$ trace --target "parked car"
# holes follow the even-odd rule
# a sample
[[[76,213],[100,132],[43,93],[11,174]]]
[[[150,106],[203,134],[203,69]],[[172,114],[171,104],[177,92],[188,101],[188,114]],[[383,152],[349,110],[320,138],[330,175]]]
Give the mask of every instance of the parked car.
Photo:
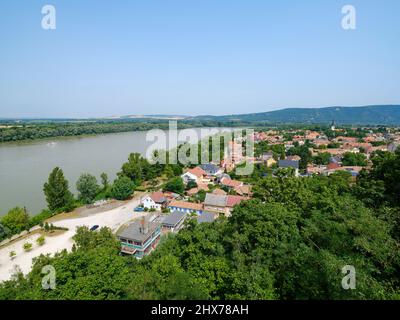
[[[90,230],[90,231],[94,231],[98,229],[99,227],[99,225],[95,225],[91,227]]]
[[[142,207],[136,207],[135,209],[134,207],[134,212],[143,212],[144,210],[144,208]]]

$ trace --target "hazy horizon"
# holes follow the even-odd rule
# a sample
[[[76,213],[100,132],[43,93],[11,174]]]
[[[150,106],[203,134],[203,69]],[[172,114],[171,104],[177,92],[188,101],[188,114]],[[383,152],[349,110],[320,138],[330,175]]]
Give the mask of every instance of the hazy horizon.
[[[171,114],[167,113],[163,114],[131,114],[111,115],[84,117],[39,117],[2,117],[0,114],[0,120],[26,120],[55,119],[53,120],[62,119],[74,119],[78,120],[93,119],[109,119],[123,117],[138,117],[136,118],[145,117],[186,117],[209,116],[229,116],[249,114],[254,114],[251,112],[245,112],[241,113],[229,114],[230,113],[222,114],[195,114],[197,115],[189,114]],[[374,107],[395,106],[400,107],[400,103],[396,104],[377,104],[371,105],[349,106],[339,106],[331,105],[333,106],[311,107],[284,107],[271,109],[267,111],[260,111],[254,113],[263,113],[267,112],[283,110],[288,109],[313,109],[336,108],[353,108]]]

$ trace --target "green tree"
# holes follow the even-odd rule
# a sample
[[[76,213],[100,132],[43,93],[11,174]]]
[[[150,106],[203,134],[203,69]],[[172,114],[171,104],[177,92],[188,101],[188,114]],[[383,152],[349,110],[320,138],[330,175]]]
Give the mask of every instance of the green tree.
[[[324,153],[320,153],[312,159],[314,163],[314,164],[319,165],[325,165],[329,164],[330,159],[331,155],[329,153],[325,152]]]
[[[79,192],[79,199],[81,199],[84,203],[88,204],[92,202],[96,196],[96,195],[99,190],[99,186],[98,186],[96,177],[93,176],[89,174],[82,174],[79,178],[76,184],[77,189]]]
[[[196,198],[200,203],[201,201],[201,203],[205,201],[206,193],[207,192],[203,190],[199,190],[197,194],[196,193]]]
[[[365,154],[359,153],[346,152],[343,156],[342,160],[342,164],[345,166],[366,166],[367,164],[366,158]]]
[[[94,232],[90,231],[88,227],[84,226],[76,228],[76,234],[72,237],[78,249],[88,250],[93,249],[99,246],[106,246],[110,248],[113,248],[115,252],[118,252],[120,247],[119,242],[115,237],[110,229],[106,227],[102,227],[98,232]]]
[[[0,223],[0,240],[6,238],[10,232],[11,231]]]
[[[72,206],[73,198],[72,194],[69,190],[68,181],[64,177],[63,171],[57,167],[52,170],[49,176],[48,182],[45,183],[43,188],[48,206],[51,211],[56,211],[64,209],[68,210]]]
[[[134,190],[135,186],[135,185],[128,177],[124,176],[117,178],[114,182],[111,188],[111,196],[116,199],[119,200],[124,200],[131,196]]]
[[[1,222],[5,228],[6,228],[13,234],[15,234],[27,229],[29,225],[29,215],[26,210],[25,208],[16,207],[16,208],[11,209],[1,220]]]
[[[103,172],[100,176],[101,180],[101,183],[104,191],[105,190],[108,188],[109,184],[109,182],[107,173]]]
[[[128,161],[122,165],[122,169],[119,176],[125,176],[130,178],[137,185],[141,184],[143,181],[153,179],[159,174],[158,169],[161,169],[157,166],[153,166],[144,158],[138,153],[131,153],[129,156]]]
[[[181,177],[176,177],[167,182],[164,188],[165,192],[166,191],[174,192],[179,194],[183,194],[185,187],[183,181]]]
[[[197,188],[198,185],[197,184],[195,181],[190,180],[187,184],[186,187],[187,190],[194,188]]]

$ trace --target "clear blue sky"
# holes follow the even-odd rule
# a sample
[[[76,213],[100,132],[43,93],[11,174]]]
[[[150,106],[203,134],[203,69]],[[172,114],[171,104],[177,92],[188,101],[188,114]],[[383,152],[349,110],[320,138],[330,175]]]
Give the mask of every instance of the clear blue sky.
[[[49,0],[43,1],[3,0],[0,5],[0,117],[87,117],[132,114],[229,114],[267,111],[287,107],[310,107],[340,105],[400,104],[400,0],[306,0],[302,1],[286,0],[149,0],[113,1]],[[41,7],[46,4],[53,4],[57,10],[57,30],[47,32],[41,28]],[[357,10],[357,30],[347,32],[341,28],[342,5],[353,4]]]

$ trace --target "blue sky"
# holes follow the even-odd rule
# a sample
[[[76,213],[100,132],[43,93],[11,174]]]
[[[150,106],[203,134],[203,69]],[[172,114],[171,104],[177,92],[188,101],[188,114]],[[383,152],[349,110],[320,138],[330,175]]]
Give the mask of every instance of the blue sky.
[[[0,117],[89,117],[134,114],[231,114],[267,111],[287,107],[315,107],[337,105],[400,104],[400,0],[329,0],[279,1],[257,0],[173,0],[89,1],[68,0],[28,1],[0,1]],[[46,4],[53,4],[57,11],[57,30],[50,31],[41,29],[41,7]],[[341,28],[342,6],[348,4],[355,6],[357,13],[357,30],[346,31]]]

